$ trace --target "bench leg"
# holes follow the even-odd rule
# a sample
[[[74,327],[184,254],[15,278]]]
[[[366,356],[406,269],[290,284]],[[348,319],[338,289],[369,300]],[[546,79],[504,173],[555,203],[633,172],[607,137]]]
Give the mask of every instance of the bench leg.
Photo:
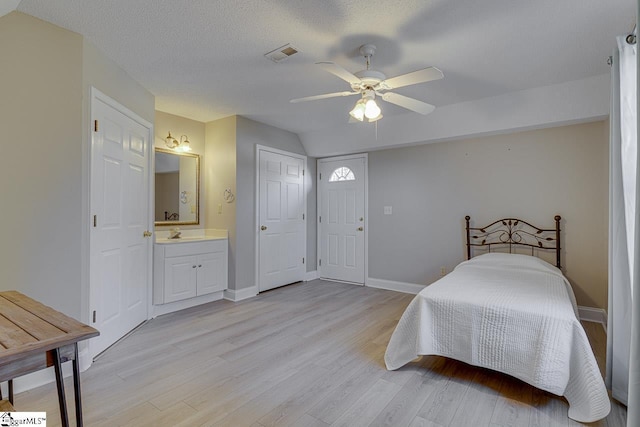
[[[80,373],[79,367],[78,346],[75,342],[75,354],[73,362],[74,390],[75,397],[75,401],[76,423],[77,427],[83,427],[82,411],[81,396]]]
[[[56,380],[57,389],[58,393],[58,397],[60,409],[61,421],[63,427],[68,427],[69,424],[66,401],[65,395],[64,382],[62,371],[62,367],[59,349],[50,350],[53,358]]]
[[[9,397],[8,399],[11,404],[15,403],[14,402],[13,382],[13,380],[9,380],[7,381],[8,385],[8,393]],[[2,390],[0,386],[0,400],[4,399],[3,398]]]

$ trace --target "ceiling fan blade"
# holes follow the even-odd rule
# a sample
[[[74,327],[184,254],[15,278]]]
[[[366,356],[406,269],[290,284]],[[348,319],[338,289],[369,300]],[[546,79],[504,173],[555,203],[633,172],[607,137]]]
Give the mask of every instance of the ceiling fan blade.
[[[383,100],[418,113],[421,114],[426,115],[432,112],[435,108],[435,106],[426,103],[415,99],[391,92],[387,92],[382,95]]]
[[[393,89],[439,79],[444,77],[443,72],[434,67],[430,67],[388,79],[381,83],[380,85],[386,89]]]
[[[359,94],[359,92],[343,91],[345,92],[338,92],[312,96],[295,99],[290,100],[290,103],[295,103],[323,99],[337,97],[347,96]]]
[[[329,72],[340,78],[345,81],[353,85],[359,85],[361,82],[360,78],[359,78],[352,73],[345,69],[341,66],[337,64],[330,62],[319,62],[315,65],[320,65],[324,70]]]

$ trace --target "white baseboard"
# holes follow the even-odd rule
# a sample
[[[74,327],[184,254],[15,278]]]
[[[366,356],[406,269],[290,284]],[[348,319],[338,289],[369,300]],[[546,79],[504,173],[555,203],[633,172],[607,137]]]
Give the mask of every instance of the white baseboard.
[[[154,318],[158,316],[189,308],[199,305],[223,299],[223,292],[219,291],[210,294],[174,302],[160,305],[153,305],[150,318]]]
[[[55,374],[53,366],[14,379],[14,393],[21,393],[55,381]],[[79,367],[81,372],[86,371],[91,365],[92,361],[89,355],[88,349],[79,352]],[[62,367],[63,377],[71,377],[73,373],[72,363],[70,361],[62,363]]]
[[[416,284],[404,282],[400,282],[381,279],[372,278],[368,278],[366,282],[366,286],[376,288],[389,290],[406,293],[413,294],[417,294],[425,288],[425,285]]]
[[[606,332],[607,326],[607,314],[604,309],[589,307],[582,306],[578,306],[578,310],[580,319],[584,321],[594,322],[602,324]]]
[[[91,366],[93,362],[92,357],[90,357],[90,355],[88,346],[86,346],[82,349],[79,349],[79,368],[81,372],[85,371]]]
[[[256,296],[258,293],[258,289],[256,285],[251,287],[237,290],[228,289],[224,291],[224,299],[236,302]]]
[[[305,282],[314,280],[319,278],[319,274],[317,270],[312,271],[306,272],[305,278],[304,280]]]
[[[20,393],[55,381],[55,376],[53,366],[45,369],[37,371],[33,373],[22,376],[18,378],[14,379],[14,393]],[[72,364],[67,362],[62,364],[63,370],[63,375],[66,377],[71,375],[72,371]]]

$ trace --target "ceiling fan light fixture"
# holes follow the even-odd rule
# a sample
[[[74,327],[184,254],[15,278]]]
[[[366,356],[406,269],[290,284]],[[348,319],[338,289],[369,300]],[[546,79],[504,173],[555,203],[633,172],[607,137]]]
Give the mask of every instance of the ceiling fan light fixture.
[[[396,93],[386,91],[444,78],[442,71],[434,67],[429,67],[404,74],[387,79],[386,75],[379,71],[370,68],[372,58],[377,48],[371,44],[367,44],[360,47],[360,52],[366,61],[366,69],[358,72],[352,73],[339,65],[332,62],[316,62],[326,71],[347,82],[350,86],[350,91],[323,94],[294,99],[289,102],[293,103],[345,96],[360,95],[361,97],[350,112],[350,123],[360,121],[374,122],[382,118],[381,109],[375,100],[376,95],[384,101],[423,115],[431,113],[436,107],[416,99]]]

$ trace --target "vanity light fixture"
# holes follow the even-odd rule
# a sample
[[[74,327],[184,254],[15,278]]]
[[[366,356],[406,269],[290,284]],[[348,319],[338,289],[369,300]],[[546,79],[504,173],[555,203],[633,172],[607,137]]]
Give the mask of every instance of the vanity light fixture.
[[[164,139],[167,147],[176,151],[180,151],[187,152],[191,151],[190,143],[188,139],[187,135],[181,135],[180,140],[174,139],[169,130],[168,136]]]

